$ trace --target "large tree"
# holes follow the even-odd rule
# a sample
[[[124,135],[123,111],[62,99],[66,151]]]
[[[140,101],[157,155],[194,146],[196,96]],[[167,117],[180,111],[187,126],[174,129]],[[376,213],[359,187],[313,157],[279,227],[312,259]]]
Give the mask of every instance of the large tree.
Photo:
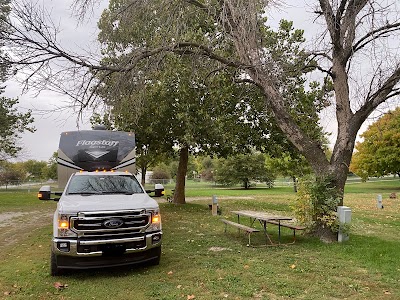
[[[18,111],[18,99],[12,99],[2,96],[1,96],[4,92],[4,86],[2,86],[10,74],[10,66],[8,54],[1,50],[0,50],[0,161],[5,160],[11,157],[15,157],[22,148],[17,143],[21,133],[27,130],[33,133],[34,129],[30,124],[33,123],[33,119],[31,115],[31,111],[24,113]],[[0,20],[6,20],[10,11],[9,2],[8,0],[0,0]],[[0,22],[0,34],[8,29],[5,22]],[[0,47],[4,47],[4,41],[0,40]]]
[[[143,149],[150,150],[145,156],[150,158],[161,152],[167,155],[173,155],[174,149],[178,150],[179,162],[176,177],[176,184],[174,196],[174,203],[185,204],[185,178],[187,173],[189,154],[210,154],[224,156],[230,153],[245,151],[253,145],[263,146],[268,139],[270,126],[262,105],[259,93],[251,86],[245,83],[239,86],[234,83],[225,72],[220,72],[205,80],[206,76],[210,71],[194,68],[192,63],[179,60],[175,58],[168,58],[169,63],[164,63],[161,74],[154,74],[149,81],[131,95],[117,98],[111,97],[106,98],[106,103],[112,107],[111,111],[114,125],[116,129],[135,131],[139,149],[143,155]],[[109,83],[100,90],[115,89],[114,85]],[[145,89],[146,100],[141,101],[143,89]],[[120,95],[124,91],[120,89]]]
[[[72,55],[68,56],[54,41],[54,31],[44,28],[42,14],[35,13],[34,7],[28,3],[22,7],[16,7],[15,16],[24,26],[17,26],[12,22],[6,25],[15,30],[5,37],[14,53],[13,63],[24,65],[29,64],[36,75],[54,59],[64,58],[72,64],[87,67],[84,78],[92,78],[92,73],[101,70],[103,78],[118,71],[127,74],[140,64],[154,64],[162,59],[167,52],[194,57],[203,56],[218,61],[220,65],[238,70],[242,78],[255,84],[265,96],[265,106],[271,110],[280,129],[307,160],[319,178],[328,178],[335,193],[342,196],[357,133],[363,123],[378,106],[399,95],[400,59],[397,53],[400,30],[399,14],[396,1],[362,0],[319,0],[315,11],[323,33],[315,50],[310,52],[310,68],[316,68],[324,73],[332,82],[334,93],[331,103],[336,115],[338,133],[331,159],[327,159],[320,140],[310,135],[291,112],[293,100],[285,97],[284,79],[300,69],[296,61],[286,56],[283,48],[281,57],[277,57],[266,48],[265,21],[263,17],[273,1],[259,0],[223,0],[219,1],[181,0],[132,0],[127,5],[136,7],[124,17],[134,20],[144,20],[158,22],[157,31],[151,32],[136,30],[136,34],[151,34],[157,43],[144,43],[136,45],[121,64],[98,65]],[[200,18],[208,20],[199,30],[212,29],[201,37],[188,34]],[[93,101],[91,89],[82,84],[82,89],[75,90],[83,97],[88,96],[82,103],[84,107]],[[76,76],[76,67],[70,67],[55,75],[62,76],[69,72]],[[76,0],[85,7],[94,1]],[[370,61],[369,68],[361,68],[361,62]],[[89,85],[98,85],[93,80],[89,80]],[[122,16],[126,10],[122,7],[119,12]],[[43,76],[42,79],[48,80],[50,76]],[[114,24],[118,31],[118,22]]]
[[[396,174],[400,176],[400,106],[398,108],[385,114],[375,122],[369,126],[367,130],[361,135],[364,141],[356,143],[356,148],[357,152],[354,155],[350,167],[351,171],[358,175],[366,181],[369,177],[379,177],[390,174]]]
[[[280,133],[271,132],[271,121],[264,108],[263,97],[257,88],[241,78],[241,74],[222,68],[212,59],[201,56],[188,58],[168,53],[154,66],[148,63],[140,64],[128,75],[120,73],[105,77],[97,92],[111,108],[113,122],[118,129],[135,131],[138,138],[139,149],[151,150],[145,157],[153,157],[156,149],[162,152],[171,153],[172,147],[179,148],[179,160],[174,197],[174,203],[185,203],[185,181],[189,154],[203,153],[224,156],[231,153],[243,151],[253,146],[257,146],[266,149],[273,143],[273,137],[278,137],[279,141],[283,139]],[[143,44],[149,45],[161,43],[165,36],[154,35],[161,22],[158,15],[150,12],[153,21],[149,22],[146,12],[138,18],[132,19],[125,17],[134,13],[136,7],[125,7],[129,0],[111,0],[108,10],[105,10],[99,23],[100,32],[99,38],[103,46],[103,62],[117,64],[129,57],[128,50]],[[297,50],[296,46],[303,40],[301,32],[293,30],[291,22],[282,22],[278,32],[265,28],[271,35],[265,42],[277,57],[284,50],[278,47],[286,43],[285,50],[287,56]],[[195,39],[203,39],[205,34],[214,33],[217,28],[208,24],[211,20],[205,16],[187,21],[191,30],[185,33]],[[297,86],[304,84],[304,79],[300,76],[291,78],[293,82],[287,84],[288,94],[294,98],[296,94],[309,95]],[[315,129],[318,118],[314,114],[307,117],[313,121],[305,123],[304,127]],[[102,77],[105,72],[98,72],[97,76]],[[314,86],[312,94],[320,90]],[[120,9],[124,7],[124,14],[119,14]],[[298,59],[299,54],[295,53],[294,58]],[[293,106],[293,112],[299,109]],[[225,48],[224,52],[233,51]],[[143,139],[148,142],[143,145]]]

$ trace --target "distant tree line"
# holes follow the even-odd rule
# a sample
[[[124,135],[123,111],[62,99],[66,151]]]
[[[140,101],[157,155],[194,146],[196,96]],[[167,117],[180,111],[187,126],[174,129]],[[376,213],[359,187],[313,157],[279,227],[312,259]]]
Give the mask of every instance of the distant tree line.
[[[204,155],[189,155],[188,160],[188,169],[186,178],[195,181],[210,182],[226,186],[233,186],[240,185],[247,190],[257,184],[262,184],[269,188],[273,187],[274,180],[279,176],[293,178],[295,178],[294,183],[296,183],[298,177],[311,173],[311,169],[304,159],[295,160],[288,155],[280,157],[274,157],[254,151],[253,153],[232,155],[225,158],[214,158]],[[176,179],[177,172],[179,161],[177,152],[175,157],[161,161],[150,169],[151,173],[151,179],[154,181],[164,179]]]
[[[14,162],[0,161],[0,185],[5,186],[17,184],[30,181],[33,182],[38,182],[51,179],[53,180],[57,180],[57,164],[56,160],[57,154],[56,151],[51,158],[47,162],[45,161],[30,160],[23,162]]]

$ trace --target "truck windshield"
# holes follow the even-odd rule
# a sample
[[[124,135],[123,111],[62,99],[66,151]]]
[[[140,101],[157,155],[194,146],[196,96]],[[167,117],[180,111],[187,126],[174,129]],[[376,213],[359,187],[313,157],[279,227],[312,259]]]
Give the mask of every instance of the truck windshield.
[[[108,175],[82,175],[78,176],[74,176],[71,180],[68,186],[67,190],[67,194],[126,194],[143,193],[143,190],[137,180],[134,176]]]

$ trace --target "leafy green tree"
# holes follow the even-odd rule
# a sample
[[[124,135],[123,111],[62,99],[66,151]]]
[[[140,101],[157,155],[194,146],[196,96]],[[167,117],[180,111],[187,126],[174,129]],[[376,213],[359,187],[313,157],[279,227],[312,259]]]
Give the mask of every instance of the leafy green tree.
[[[297,153],[283,152],[281,156],[272,158],[273,157],[267,157],[267,163],[268,167],[276,172],[276,174],[279,174],[285,177],[290,177],[293,182],[294,192],[297,192],[297,184],[298,178],[306,175],[312,173],[312,170],[305,158]]]
[[[168,167],[165,163],[161,163],[154,167],[152,171],[153,172],[151,178],[153,181],[153,182],[157,183],[158,180],[167,180],[171,178],[171,175],[168,169]]]
[[[232,185],[240,183],[245,189],[249,189],[252,181],[265,182],[268,186],[272,186],[274,178],[272,171],[267,169],[265,162],[265,156],[262,154],[248,154],[246,155],[242,154],[240,155],[232,156],[226,159],[219,160],[215,178],[217,183],[220,183],[226,185]]]
[[[0,163],[0,184],[5,186],[6,188],[10,185],[14,185],[19,184],[25,179],[25,172],[15,164],[4,161]]]
[[[43,179],[50,179],[57,180],[58,176],[57,169],[58,165],[57,161],[58,153],[56,152],[54,152],[52,156],[47,163],[47,165],[43,167],[41,174]]]
[[[158,63],[156,70],[144,64],[132,77],[120,76],[123,74],[115,74],[107,77],[104,84],[98,91],[112,109],[112,115],[114,123],[118,129],[135,131],[138,143],[138,149],[147,149],[150,157],[154,157],[156,149],[166,155],[172,155],[174,147],[179,149],[179,163],[177,171],[174,203],[185,203],[185,178],[188,172],[189,153],[210,153],[220,155],[226,155],[235,151],[243,151],[251,145],[264,143],[268,134],[268,120],[264,111],[262,98],[255,87],[245,83],[238,85],[231,80],[232,74],[222,69],[210,59],[193,61],[170,54],[164,56],[162,61]],[[153,44],[157,38],[148,39],[151,35],[146,34],[154,31],[159,21],[156,14],[152,23],[140,24],[141,19],[133,20],[119,19],[123,16],[115,13],[125,1],[113,1],[104,13],[99,23],[101,31],[99,38],[104,45],[105,62],[119,62],[126,57],[117,50],[127,46],[145,43]],[[204,39],[204,32],[195,30],[187,33]],[[207,20],[189,21],[200,22],[192,25],[201,27],[206,26]],[[118,22],[118,30],[109,25]],[[138,30],[139,24],[143,26]]]
[[[30,110],[25,113],[18,112],[18,99],[12,99],[5,97],[1,97],[4,92],[4,86],[0,86],[0,155],[0,160],[4,160],[11,157],[15,157],[22,148],[16,144],[20,136],[20,134],[26,131],[34,132],[35,129],[31,125],[34,121]],[[3,50],[0,50],[0,85],[6,81],[9,75],[10,64],[8,62],[8,57]],[[10,12],[9,1],[7,0],[0,0],[0,20],[5,20]],[[6,26],[4,22],[0,22],[0,31],[1,33],[9,29],[3,27]],[[0,40],[0,46],[4,46],[2,40]]]
[[[112,109],[112,116],[118,129],[135,131],[138,141],[138,149],[145,149],[150,153],[149,157],[154,157],[155,149],[168,155],[173,147],[178,147],[180,159],[177,172],[174,202],[185,203],[185,178],[187,174],[189,153],[211,154],[221,156],[248,151],[252,146],[268,152],[276,140],[279,144],[284,139],[281,130],[271,122],[271,113],[265,109],[264,98],[255,85],[251,85],[241,78],[242,74],[235,74],[228,70],[221,69],[219,64],[211,59],[190,60],[168,53],[157,65],[156,70],[146,64],[138,66],[138,71],[128,77],[124,74],[113,74],[103,79],[104,84],[97,91]],[[139,44],[152,44],[158,39],[150,34],[150,27],[158,25],[160,15],[154,15],[152,23],[146,23],[140,31],[133,27],[140,25],[141,18],[134,20],[120,19],[124,16],[116,13],[123,5],[124,1],[113,1],[104,13],[99,23],[101,31],[99,38],[104,45],[104,63],[118,63],[127,57],[119,51],[125,47],[134,47]],[[319,127],[317,113],[323,105],[315,106],[314,100],[318,95],[322,100],[322,91],[315,83],[311,87],[311,92],[306,91],[303,87],[305,81],[300,72],[292,72],[291,77],[282,85],[287,91],[288,98],[304,97],[304,104],[292,106],[292,112],[311,136],[323,136]],[[276,58],[283,53],[294,59],[291,64],[304,65],[304,54],[298,50],[298,44],[303,42],[302,32],[294,30],[291,22],[282,21],[280,28],[276,33],[267,27],[265,34],[267,38],[265,44]],[[207,31],[217,30],[206,19],[188,20],[195,28],[187,28],[187,34],[197,39],[203,39]],[[118,23],[117,29],[110,25]],[[152,41],[147,40],[151,35]]]
[[[10,157],[15,157],[22,148],[16,144],[20,137],[20,134],[26,131],[33,132],[36,130],[31,125],[34,121],[30,111],[23,113],[19,112],[17,107],[18,103],[18,99],[12,99],[4,97],[0,97],[0,160],[4,160]],[[0,93],[2,92],[0,89]]]
[[[201,174],[201,179],[205,181],[214,181],[214,174],[216,167],[217,161],[214,159],[208,156],[204,157],[201,157],[200,165],[199,170],[200,176]]]
[[[393,111],[390,111],[368,127],[368,129],[360,136],[363,138],[363,142],[358,142],[355,147],[357,151],[354,155],[349,169],[366,181],[370,177],[379,177],[390,174],[396,174],[400,176],[400,106]]]
[[[43,169],[47,167],[47,163],[44,161],[29,160],[25,162],[24,161],[23,166],[28,175],[28,178],[36,180],[44,179]]]

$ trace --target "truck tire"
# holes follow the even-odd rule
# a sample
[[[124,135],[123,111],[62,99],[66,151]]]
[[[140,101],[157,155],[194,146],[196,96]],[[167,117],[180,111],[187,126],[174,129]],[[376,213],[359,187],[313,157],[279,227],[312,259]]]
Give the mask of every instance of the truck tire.
[[[61,275],[62,272],[61,271],[57,266],[55,254],[51,251],[50,266],[50,275],[52,276],[56,276]]]
[[[149,262],[149,265],[153,266],[158,265],[159,265],[161,257],[161,247],[162,246],[158,247],[156,251],[157,251],[157,257],[153,259]]]

